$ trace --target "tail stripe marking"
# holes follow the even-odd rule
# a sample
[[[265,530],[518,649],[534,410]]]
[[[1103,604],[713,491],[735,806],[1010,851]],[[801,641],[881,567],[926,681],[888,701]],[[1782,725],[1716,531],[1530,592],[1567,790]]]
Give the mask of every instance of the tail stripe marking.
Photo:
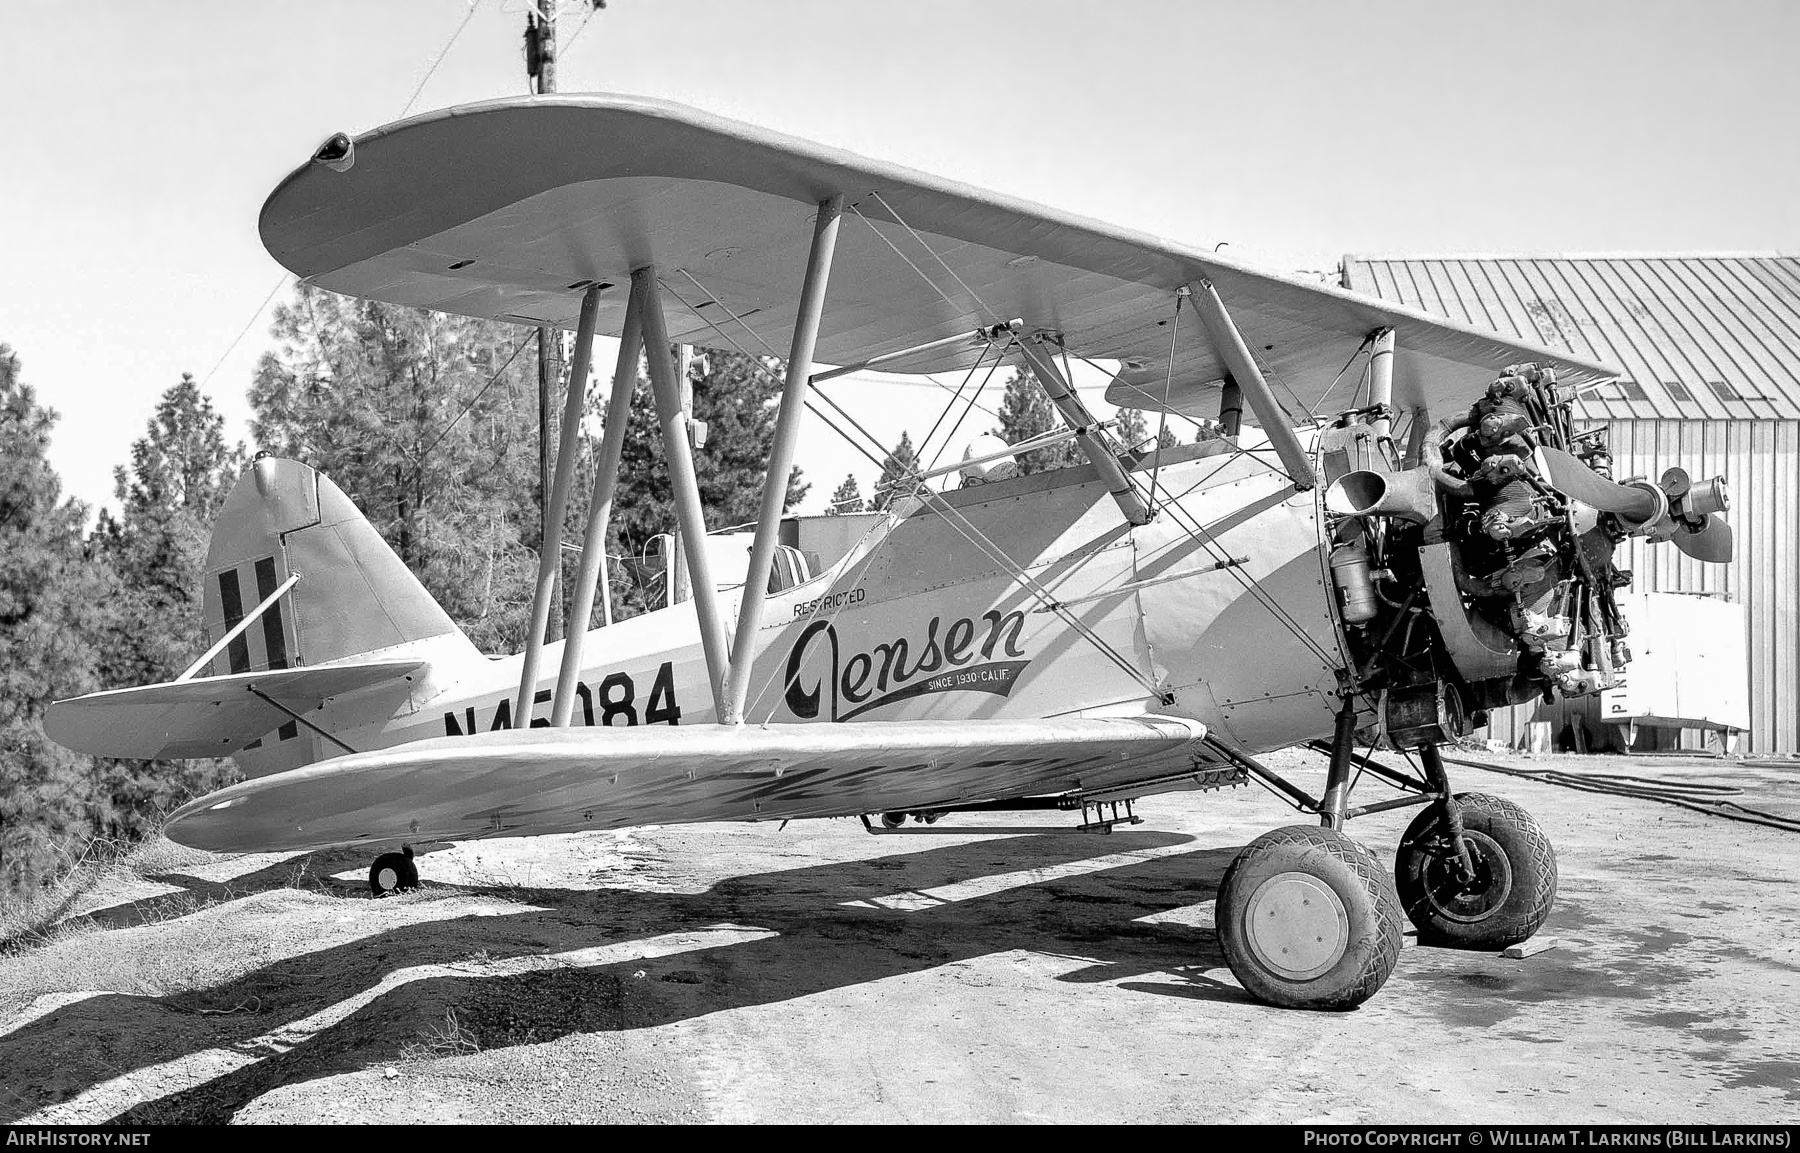
[[[277,602],[263,616],[261,620],[270,669],[280,669],[288,667],[285,640],[285,627],[282,602]],[[264,557],[254,563],[259,602],[274,593],[279,584],[273,557]]]
[[[276,602],[263,616],[261,620],[269,668],[280,669],[288,667],[285,640],[285,631],[282,602]],[[279,584],[273,556],[259,559],[255,562],[254,569],[258,590],[259,603],[274,593]],[[297,734],[297,723],[288,719],[278,730],[277,739],[283,741],[295,738]]]
[[[224,616],[223,624],[226,631],[234,627],[243,619],[243,609],[237,572],[234,568],[220,572],[218,579]],[[230,674],[249,671],[250,661],[248,644],[241,634],[231,642],[227,650]]]

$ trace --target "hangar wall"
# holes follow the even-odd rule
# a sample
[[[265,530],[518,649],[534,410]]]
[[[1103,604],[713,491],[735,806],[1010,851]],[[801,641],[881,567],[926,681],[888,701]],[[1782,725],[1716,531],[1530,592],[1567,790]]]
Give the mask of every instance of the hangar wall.
[[[1628,374],[1618,383],[1598,390],[1576,406],[1583,426],[1608,425],[1616,477],[1653,476],[1676,464],[1698,478],[1722,473],[1729,481],[1736,555],[1729,565],[1701,565],[1672,548],[1632,540],[1620,563],[1633,571],[1635,591],[1723,594],[1746,608],[1752,724],[1738,751],[1800,753],[1800,380],[1800,259],[1775,255],[1632,256],[1578,257],[1346,257],[1341,272],[1346,287],[1618,365]],[[1558,730],[1575,713],[1598,720],[1597,701],[1565,709],[1524,706],[1495,715],[1490,734],[1514,744],[1528,720],[1550,719]]]

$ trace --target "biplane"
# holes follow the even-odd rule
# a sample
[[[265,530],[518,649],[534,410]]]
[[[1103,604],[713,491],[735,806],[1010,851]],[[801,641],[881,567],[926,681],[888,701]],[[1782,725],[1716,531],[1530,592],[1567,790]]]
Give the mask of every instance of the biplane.
[[[565,523],[595,337],[620,339],[569,619],[591,622],[629,405],[645,370],[670,470],[689,599],[551,644],[544,640],[562,542],[545,533],[526,650],[499,660],[478,652],[338,488],[303,462],[260,456],[232,490],[209,547],[204,605],[212,647],[177,681],[58,702],[45,728],[69,748],[123,758],[235,757],[247,778],[174,812],[169,837],[211,851],[273,851],[533,835],[644,824],[860,816],[871,831],[973,810],[1060,809],[1095,832],[1132,820],[1139,797],[1260,782],[1308,817],[1256,839],[1233,862],[1216,896],[1216,927],[1232,971],[1252,995],[1281,1006],[1346,1009],[1376,993],[1396,965],[1405,917],[1428,942],[1492,949],[1530,937],[1549,915],[1558,876],[1553,850],[1530,815],[1502,799],[1452,789],[1439,749],[1483,722],[1489,709],[1617,684],[1628,659],[1613,550],[1634,533],[1718,562],[1731,554],[1723,481],[1612,479],[1602,436],[1575,427],[1570,401],[1615,370],[1422,313],[664,102],[561,94],[459,106],[328,142],[274,189],[259,219],[265,246],[300,279],[339,294],[575,333],[546,524]],[[1065,427],[902,479],[885,511],[859,518],[783,517],[783,501],[804,407],[853,395],[855,372],[974,375],[998,365],[1028,367]],[[779,406],[760,512],[741,573],[720,574],[704,520],[677,346],[746,351],[779,375]],[[1077,360],[1107,374],[1106,400],[1208,431],[1192,444],[1124,444],[1075,388]],[[1343,830],[1354,816],[1418,806],[1391,870]],[[1259,754],[1306,743],[1330,756],[1319,797],[1268,769]],[[410,847],[375,859],[370,884],[378,893],[418,882]],[[1083,464],[1020,475],[1014,457],[1072,443]],[[1356,801],[1363,780],[1393,794]]]

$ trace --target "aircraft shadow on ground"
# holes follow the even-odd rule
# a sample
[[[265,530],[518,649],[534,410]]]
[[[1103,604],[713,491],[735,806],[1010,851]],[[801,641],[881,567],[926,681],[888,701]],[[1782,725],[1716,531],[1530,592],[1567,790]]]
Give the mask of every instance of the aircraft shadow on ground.
[[[1072,836],[985,841],[732,878],[694,895],[617,890],[530,889],[530,911],[416,923],[276,962],[216,987],[162,997],[106,995],[66,1006],[0,1038],[0,1083],[14,1088],[0,1104],[0,1122],[8,1122],[126,1073],[216,1048],[262,1058],[219,1077],[134,1106],[112,1120],[121,1124],[225,1121],[251,1101],[281,1086],[393,1062],[455,1010],[460,1028],[485,1051],[583,1033],[647,1028],[745,1006],[765,1005],[1017,949],[1087,960],[1061,980],[1110,982],[1167,972],[1176,980],[1130,987],[1250,1003],[1242,992],[1200,976],[1224,963],[1211,928],[1137,919],[1210,899],[1236,849],[1199,849],[1016,885],[1000,891],[908,910],[849,904],[1020,871],[1069,865],[1123,851],[1174,848],[1192,839],[1169,833],[1132,832],[1097,838]],[[421,965],[471,965],[702,931],[725,923],[773,935],[649,958],[501,975],[425,976],[390,989],[286,1051],[269,1052],[256,1039],[370,990],[395,971]]]
[[[58,923],[60,927],[78,927],[88,923],[106,929],[126,928],[142,924],[156,923],[194,912],[201,908],[258,893],[283,888],[306,889],[341,896],[369,893],[365,883],[336,879],[332,874],[368,865],[369,852],[361,847],[313,852],[290,857],[220,883],[175,870],[143,874],[147,881],[178,886],[179,891],[92,909]]]

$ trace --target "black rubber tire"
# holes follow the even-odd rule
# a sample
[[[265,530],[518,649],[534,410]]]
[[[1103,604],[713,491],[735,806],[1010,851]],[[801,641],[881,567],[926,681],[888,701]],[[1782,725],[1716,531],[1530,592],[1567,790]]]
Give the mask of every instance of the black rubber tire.
[[[881,815],[881,822],[884,828],[891,829],[896,829],[904,825],[907,815],[903,812],[886,812]]]
[[[372,894],[379,897],[392,893],[410,891],[418,887],[419,877],[411,849],[408,847],[402,851],[383,854],[375,859],[369,871],[368,882]]]
[[[1289,826],[1262,835],[1243,850],[1227,870],[1219,888],[1215,906],[1215,928],[1229,966],[1246,991],[1262,1001],[1279,1007],[1334,1011],[1352,1009],[1376,993],[1392,973],[1401,951],[1402,923],[1399,903],[1385,870],[1369,851],[1339,832],[1316,826]],[[1260,939],[1253,942],[1247,919],[1263,893],[1306,884],[1302,878],[1313,878],[1334,893],[1344,922],[1341,953],[1326,951],[1321,970],[1298,978],[1259,955]],[[1279,882],[1275,890],[1265,890],[1271,882]]]
[[[1474,887],[1463,887],[1456,879],[1453,851],[1440,807],[1435,804],[1421,812],[1407,829],[1398,849],[1395,867],[1396,888],[1407,918],[1417,927],[1421,944],[1487,951],[1499,950],[1530,938],[1543,926],[1554,904],[1558,878],[1557,862],[1551,843],[1535,820],[1521,807],[1497,797],[1473,792],[1457,794],[1465,831],[1478,871]]]

